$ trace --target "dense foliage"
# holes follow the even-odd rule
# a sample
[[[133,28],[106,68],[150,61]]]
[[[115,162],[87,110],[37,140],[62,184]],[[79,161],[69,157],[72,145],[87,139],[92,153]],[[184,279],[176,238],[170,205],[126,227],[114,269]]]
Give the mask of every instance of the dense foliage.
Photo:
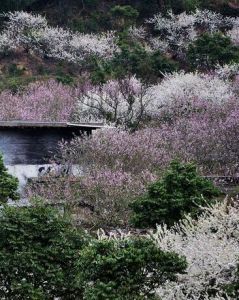
[[[212,198],[219,195],[219,191],[215,188],[211,182],[203,178],[197,174],[196,166],[192,164],[182,164],[177,161],[173,161],[169,168],[160,180],[152,184],[148,188],[148,193],[142,198],[138,199],[131,204],[132,210],[133,208],[132,222],[135,226],[142,228],[153,227],[157,224],[161,224],[164,223],[171,226],[183,218],[185,214],[190,213],[195,217],[202,206],[206,205],[211,202]]]
[[[159,250],[151,240],[139,238],[128,238],[117,241],[113,240],[106,240],[96,241],[82,251],[80,255],[80,262],[79,267],[83,270],[84,292],[84,299],[115,299],[119,300],[128,299],[151,299],[155,294],[155,289],[162,285],[167,281],[176,280],[176,274],[183,273],[187,265],[186,261],[183,257],[179,257],[176,253],[170,252],[163,252]]]
[[[77,273],[76,268],[76,260],[78,256],[78,252],[82,247],[85,242],[86,238],[84,234],[75,230],[72,226],[70,221],[60,215],[58,211],[39,203],[35,203],[31,208],[26,207],[22,208],[18,207],[5,207],[1,210],[0,225],[0,259],[1,263],[0,270],[0,280],[1,284],[0,293],[2,299],[50,299],[53,297],[60,297],[67,298],[68,295],[77,296],[81,291],[81,286],[77,284],[75,277]]]
[[[63,299],[84,299],[130,299],[131,295],[144,299],[151,294],[155,294],[155,288],[170,280],[176,280],[176,274],[184,271],[187,265],[185,259],[172,252],[163,252],[151,241],[145,238],[137,239],[130,238],[123,240],[99,240],[92,238],[73,226],[72,221],[61,214],[58,210],[39,202],[35,202],[29,207],[10,207],[6,206],[1,209],[0,224],[0,291],[1,299],[52,299],[56,297]]]
[[[191,44],[189,45],[188,52],[188,59],[192,66],[203,68],[210,69],[218,65],[230,64],[231,63],[239,62],[239,48],[233,45],[229,37],[224,36],[220,33],[216,33],[212,35],[206,33],[200,37]]]
[[[38,1],[39,0],[6,0],[2,2],[1,3],[0,9],[3,13],[5,11],[26,9],[27,8],[34,4],[34,3]]]
[[[18,179],[9,174],[3,162],[3,158],[4,157],[0,156],[0,202],[1,204],[6,203],[8,199],[17,200],[19,199],[19,195],[17,191],[18,187]]]

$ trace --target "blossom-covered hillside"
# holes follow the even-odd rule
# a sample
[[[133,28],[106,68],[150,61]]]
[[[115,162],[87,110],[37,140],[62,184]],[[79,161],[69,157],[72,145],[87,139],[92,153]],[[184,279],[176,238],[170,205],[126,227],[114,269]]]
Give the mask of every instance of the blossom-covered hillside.
[[[0,5],[0,121],[10,121],[60,122],[76,124],[102,122],[105,128],[90,135],[74,136],[69,142],[61,141],[58,152],[51,160],[47,170],[26,185],[21,197],[31,202],[29,207],[8,207],[5,203],[13,195],[17,195],[17,180],[7,173],[1,158],[0,187],[3,196],[0,217],[0,299],[31,299],[140,300],[144,299],[171,300],[222,300],[239,299],[238,216],[239,154],[239,0],[135,0],[131,1],[69,0],[9,0]],[[62,211],[51,209],[49,203]]]

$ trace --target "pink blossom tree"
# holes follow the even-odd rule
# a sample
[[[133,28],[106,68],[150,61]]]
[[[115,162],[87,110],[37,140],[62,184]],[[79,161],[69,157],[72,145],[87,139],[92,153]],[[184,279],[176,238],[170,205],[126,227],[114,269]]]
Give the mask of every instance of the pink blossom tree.
[[[70,87],[61,84],[53,80],[45,82],[40,82],[32,83],[22,91],[20,91],[15,94],[9,91],[4,91],[0,93],[0,120],[23,120],[46,121],[69,121],[75,109],[76,101],[76,90]]]

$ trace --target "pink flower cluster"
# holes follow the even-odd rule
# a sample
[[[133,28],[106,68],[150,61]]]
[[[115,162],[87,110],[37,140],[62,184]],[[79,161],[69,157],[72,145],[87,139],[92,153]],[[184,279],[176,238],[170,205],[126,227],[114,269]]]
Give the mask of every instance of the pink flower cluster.
[[[138,174],[147,169],[152,170],[158,167],[160,161],[168,161],[170,154],[166,153],[162,145],[165,144],[163,135],[159,135],[159,129],[148,128],[132,133],[116,129],[105,129],[101,131],[97,131],[92,138],[87,138],[83,141],[79,138],[72,141],[67,147],[67,151],[63,151],[67,154],[66,160],[70,160],[75,164],[85,164],[88,162],[90,167],[99,169],[104,167],[114,170],[118,170],[120,169],[125,172],[129,172],[133,174]],[[80,149],[80,152],[77,153],[76,149]]]
[[[10,91],[4,91],[0,93],[0,120],[24,120],[47,121],[69,121],[74,111],[76,104],[76,95],[75,97],[76,90],[70,87],[61,84],[53,80],[45,82],[39,82],[30,84],[27,88],[22,91],[20,91],[15,94]]]
[[[185,161],[194,161],[201,168],[202,172],[207,173],[225,174],[238,172],[239,160],[238,150],[239,148],[238,136],[239,132],[239,103],[237,98],[233,98],[223,103],[212,103],[203,101],[198,99],[186,106],[179,103],[175,103],[175,107],[161,112],[161,119],[150,127],[131,133],[124,131],[112,129],[96,132],[92,138],[86,138],[83,142],[78,139],[74,140],[68,147],[67,155],[73,163],[85,164],[89,162],[89,167],[94,169],[109,168],[113,170],[121,170],[135,174],[139,174],[146,170],[154,174],[163,170],[167,167],[169,161],[175,158],[179,158]],[[79,151],[77,155],[76,148]]]
[[[81,183],[81,195],[85,203],[94,207],[94,212],[91,216],[91,222],[99,226],[112,226],[116,225],[123,226],[127,226],[130,212],[128,205],[132,200],[145,192],[145,186],[151,181],[157,179],[148,172],[143,172],[135,176],[135,175],[120,169],[116,170],[108,169],[101,169],[99,170],[94,170],[82,178]]]

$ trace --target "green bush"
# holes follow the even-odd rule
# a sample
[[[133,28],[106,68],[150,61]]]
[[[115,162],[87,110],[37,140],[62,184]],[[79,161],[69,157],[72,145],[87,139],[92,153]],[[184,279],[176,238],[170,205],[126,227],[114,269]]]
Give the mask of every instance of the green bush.
[[[99,11],[92,11],[89,16],[84,18],[80,16],[70,20],[68,25],[73,31],[77,31],[87,33],[97,33],[100,31],[106,31],[111,29],[110,15],[106,13]]]
[[[85,234],[79,232],[74,228],[69,220],[60,215],[58,211],[48,206],[36,202],[30,207],[5,207],[1,210],[0,223],[0,299],[52,299],[55,297],[62,297],[62,299],[76,299],[81,293],[81,285],[75,280],[77,271],[75,263],[78,257],[78,252],[87,240]]]
[[[32,76],[26,77],[22,76],[18,77],[12,76],[1,76],[0,79],[0,91],[7,90],[11,90],[11,92],[15,93],[23,89],[28,85],[33,82],[39,80],[44,80],[45,78],[41,76]]]
[[[176,280],[176,273],[183,273],[187,265],[185,258],[179,257],[176,253],[170,252],[164,252],[156,247],[152,241],[148,239],[130,238],[118,240],[105,240],[95,241],[83,250],[80,255],[79,267],[82,271],[82,276],[80,281],[84,282],[84,288],[83,299],[92,300],[106,299],[111,300],[152,299],[155,293],[155,289],[168,280]]]
[[[6,203],[9,198],[13,200],[18,200],[19,198],[19,194],[17,193],[18,185],[18,179],[14,177],[7,172],[7,170],[4,165],[2,156],[0,156],[0,202],[1,204]]]
[[[64,75],[58,75],[56,76],[56,80],[64,85],[73,85],[74,83],[75,82],[73,77],[67,74],[62,74]]]
[[[165,223],[170,226],[181,219],[182,219],[185,214],[190,213],[195,217],[199,211],[199,207],[207,204],[214,196],[218,196],[220,194],[218,189],[214,187],[212,183],[209,180],[205,179],[197,174],[196,166],[190,163],[184,164],[177,161],[173,161],[161,180],[158,181],[152,184],[148,187],[148,193],[143,197],[135,200],[131,205],[133,212],[131,220],[134,226],[143,228],[148,227],[155,227],[156,224]]]
[[[200,0],[182,0],[183,4],[183,9],[184,7],[185,11],[189,12],[194,11],[198,8],[200,7]]]
[[[192,43],[190,44],[188,49],[187,56],[189,62],[192,67],[197,67],[205,69],[210,69],[218,64],[222,65],[227,64],[234,62],[239,62],[239,47],[234,46],[231,41],[229,37],[225,36],[221,33],[217,33],[213,34],[205,33]]]
[[[101,240],[90,237],[73,226],[72,221],[55,209],[39,201],[34,201],[29,207],[10,207],[5,205],[1,210],[0,219],[0,299],[33,299],[37,300],[50,299],[82,299],[91,300],[110,299],[114,300],[139,299],[148,299],[154,296],[155,289],[167,280],[176,280],[176,274],[184,272],[187,265],[185,258],[171,252],[164,252],[156,247],[152,240],[140,238]]]
[[[138,11],[136,9],[129,5],[122,6],[118,5],[117,5],[112,8],[111,9],[110,11],[112,18],[113,23],[116,23],[118,28],[124,28],[134,24],[139,15]]]
[[[127,75],[135,75],[140,78],[144,81],[149,82],[157,82],[158,77],[163,77],[163,73],[167,73],[171,72],[176,71],[178,67],[177,63],[170,59],[166,57],[159,51],[151,53],[147,52],[139,43],[135,43],[127,40],[127,34],[120,41],[121,52],[116,54],[114,58],[110,61],[97,62],[92,73],[92,80],[96,83],[100,82],[104,82],[112,78],[123,78]]]
[[[154,81],[159,77],[163,77],[162,73],[172,72],[177,69],[176,63],[166,57],[158,51],[153,53],[148,53],[144,48],[137,44],[130,47],[124,46],[121,49],[121,53],[117,54],[112,63],[112,69],[119,74],[116,76],[123,76],[127,74],[132,74],[132,75],[136,74],[136,76],[144,80],[149,81]]]
[[[84,4],[87,8],[88,9],[95,9],[99,4],[100,0],[84,0]]]
[[[161,10],[160,4],[158,3],[163,1],[155,0],[150,0],[150,2],[149,4],[149,0],[137,0],[135,1],[131,1],[131,5],[135,7],[139,13],[141,19],[143,19],[148,18],[157,13]]]
[[[132,19],[132,18],[135,19],[138,17],[138,13],[136,9],[129,5],[122,6],[118,5],[115,5],[111,10],[111,14],[116,17],[120,17]]]
[[[25,68],[19,68],[16,64],[12,63],[14,64],[9,64],[8,69],[8,75],[12,77],[18,77],[23,75],[25,71]]]

